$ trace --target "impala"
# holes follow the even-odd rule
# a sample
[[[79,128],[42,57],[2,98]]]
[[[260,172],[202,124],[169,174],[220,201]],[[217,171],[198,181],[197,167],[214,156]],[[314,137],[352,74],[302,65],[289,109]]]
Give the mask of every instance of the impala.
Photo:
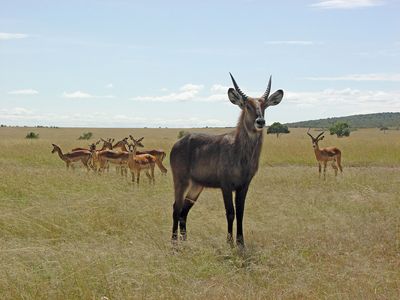
[[[156,158],[156,164],[164,176],[167,172],[167,170],[162,163],[166,155],[166,153],[161,149],[153,149],[151,150],[147,150],[137,151],[137,155],[149,154]],[[129,136],[132,141],[134,141],[134,139],[131,134]]]
[[[81,147],[74,148],[70,151],[75,151],[84,150],[91,151],[91,147],[94,143],[94,145],[98,145],[100,142],[100,140],[96,141],[96,142],[91,144],[90,146],[89,144],[89,148],[85,148]],[[103,146],[104,148],[104,145]]]
[[[278,90],[270,96],[271,81],[270,77],[266,92],[259,98],[249,97],[242,92],[232,75],[230,74],[234,88],[228,88],[228,99],[242,110],[236,129],[232,132],[220,135],[192,134],[187,135],[175,143],[171,151],[170,160],[174,183],[175,199],[173,210],[172,240],[174,244],[178,237],[178,223],[179,223],[181,238],[186,240],[186,222],[189,211],[198,198],[204,187],[221,188],[224,201],[228,230],[227,239],[229,243],[233,242],[232,234],[235,215],[235,210],[232,199],[232,192],[235,191],[235,199],[237,227],[236,243],[240,246],[244,246],[243,227],[242,223],[246,196],[251,181],[258,169],[259,159],[263,141],[263,129],[265,125],[264,115],[267,107],[279,104],[283,97],[283,90]]]
[[[319,177],[321,176],[321,172],[322,164],[324,165],[324,171],[323,176],[325,181],[326,177],[326,169],[328,161],[332,161],[332,167],[335,171],[335,175],[337,177],[338,167],[342,173],[343,171],[341,164],[341,151],[337,147],[333,147],[319,148],[318,142],[324,139],[324,132],[321,133],[315,138],[310,134],[308,129],[307,134],[310,136],[314,150],[317,161],[319,165]]]
[[[69,169],[70,165],[72,169],[74,168],[72,164],[73,163],[81,161],[83,164],[87,169],[89,172],[89,161],[91,158],[91,152],[87,150],[79,150],[64,154],[63,153],[61,149],[58,145],[52,144],[53,148],[52,152],[50,153],[54,153],[57,152],[61,160],[62,159],[66,164],[66,168]]]
[[[144,147],[142,143],[143,137],[137,140],[131,137],[133,144],[128,144],[129,149],[129,153],[128,166],[130,170],[132,177],[132,182],[135,182],[135,174],[136,176],[136,180],[137,184],[139,184],[140,177],[140,173],[142,170],[146,170],[146,174],[150,181],[151,184],[155,182],[154,174],[154,170],[156,162],[156,158],[149,154],[145,154],[137,155],[137,150],[136,152],[137,147]],[[150,174],[149,172],[150,169]]]

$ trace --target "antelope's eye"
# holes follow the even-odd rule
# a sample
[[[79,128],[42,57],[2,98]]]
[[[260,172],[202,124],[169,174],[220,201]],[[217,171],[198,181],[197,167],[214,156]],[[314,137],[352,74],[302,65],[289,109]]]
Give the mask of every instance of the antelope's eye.
[[[246,103],[246,108],[251,109],[249,110],[253,110],[253,106],[249,103]]]

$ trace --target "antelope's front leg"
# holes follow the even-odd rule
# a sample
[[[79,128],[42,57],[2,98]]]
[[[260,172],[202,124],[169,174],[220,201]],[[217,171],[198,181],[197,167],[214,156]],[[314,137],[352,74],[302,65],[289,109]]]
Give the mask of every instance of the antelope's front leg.
[[[136,174],[137,178],[136,181],[137,179],[137,184],[139,184],[140,174],[140,169],[137,170],[137,176]]]
[[[319,178],[321,178],[321,171],[322,167],[320,161],[319,163]]]
[[[237,245],[244,248],[245,244],[244,242],[243,229],[243,218],[245,205],[245,201],[248,189],[248,185],[247,185],[236,190],[235,200],[236,210],[237,233],[236,240]]]
[[[227,238],[227,242],[233,246],[233,235],[232,237],[233,231],[233,224],[235,216],[235,210],[233,204],[232,195],[232,191],[228,188],[226,189],[222,189],[222,191],[226,213],[227,224],[228,228]]]

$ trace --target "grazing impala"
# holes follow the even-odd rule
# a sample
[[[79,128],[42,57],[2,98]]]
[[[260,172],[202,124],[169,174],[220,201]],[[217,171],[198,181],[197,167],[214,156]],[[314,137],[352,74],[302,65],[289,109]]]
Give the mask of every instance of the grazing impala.
[[[53,153],[57,152],[60,158],[66,163],[66,168],[69,169],[70,165],[72,169],[74,168],[72,164],[73,163],[81,161],[83,164],[87,169],[89,172],[89,161],[91,158],[91,152],[87,150],[82,150],[74,151],[69,153],[63,154],[61,149],[58,145],[52,144],[53,148],[52,153]]]
[[[137,147],[144,147],[142,143],[143,137],[137,140],[131,137],[133,144],[128,144],[129,149],[129,153],[128,166],[130,170],[132,177],[132,182],[135,182],[135,174],[136,176],[136,180],[137,184],[139,184],[140,177],[140,173],[142,170],[146,170],[146,175],[149,179],[151,184],[155,182],[154,174],[154,170],[156,162],[156,158],[149,154],[145,154],[137,155],[137,150],[136,152]],[[149,172],[150,169],[150,174]]]
[[[263,140],[263,129],[265,125],[264,113],[267,107],[279,104],[283,97],[283,90],[278,90],[270,96],[271,77],[265,92],[260,98],[251,98],[243,93],[232,76],[230,74],[234,87],[228,89],[228,96],[230,101],[239,107],[242,111],[235,131],[221,135],[189,134],[175,143],[171,151],[170,160],[173,176],[175,195],[175,201],[173,207],[173,217],[172,242],[176,241],[178,237],[178,222],[182,239],[186,240],[186,223],[188,212],[196,201],[204,187],[220,188],[222,190],[228,227],[227,239],[230,244],[233,240],[232,234],[235,211],[232,199],[232,191],[236,192],[235,199],[237,226],[237,232],[236,241],[239,246],[244,246],[244,241],[242,224],[246,197],[250,182],[257,171]]]
[[[335,171],[335,175],[337,177],[338,167],[342,173],[341,158],[341,151],[337,147],[333,147],[319,148],[318,142],[324,139],[324,132],[320,133],[315,139],[308,131],[307,134],[311,137],[312,143],[314,149],[315,155],[319,165],[319,176],[321,176],[321,172],[322,164],[324,165],[324,171],[323,176],[325,181],[326,177],[326,169],[328,161],[332,161],[332,167]]]
[[[84,150],[91,151],[91,149],[92,145],[93,145],[97,146],[100,142],[100,140],[96,141],[96,142],[91,144],[90,146],[89,144],[89,148],[84,148],[80,147],[74,148],[70,151],[75,151]],[[103,146],[104,148],[104,145]]]

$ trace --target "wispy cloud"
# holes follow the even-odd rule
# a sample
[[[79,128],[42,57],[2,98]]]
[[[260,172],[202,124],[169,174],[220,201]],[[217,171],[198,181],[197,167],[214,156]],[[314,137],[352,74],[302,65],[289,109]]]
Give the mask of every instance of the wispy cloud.
[[[21,90],[17,90],[9,91],[8,94],[13,95],[35,95],[39,93],[37,90],[33,89],[23,89]]]
[[[188,83],[183,86],[176,92],[170,93],[166,95],[156,96],[141,96],[133,97],[132,100],[139,101],[145,101],[166,102],[175,102],[190,101],[196,98],[196,97],[203,88],[204,87],[203,85],[199,85]]]
[[[294,105],[302,109],[315,109],[317,114],[317,110],[334,111],[338,108],[342,111],[349,114],[382,112],[389,111],[400,111],[400,92],[398,91],[362,90],[347,88],[342,90],[326,89],[321,91],[299,92],[289,91],[285,92],[285,102],[290,106]]]
[[[67,114],[43,113],[20,107],[14,108],[0,109],[0,120],[5,123],[11,125],[25,125],[29,126],[44,125],[51,125],[73,127],[143,127],[147,126],[156,127],[174,127],[179,128],[186,127],[200,127],[209,126],[211,127],[232,126],[234,123],[217,119],[201,118],[197,117],[177,118],[154,118],[153,116],[147,117],[140,117],[123,114],[112,114],[101,112],[93,112],[89,114],[85,113],[73,113]]]
[[[27,34],[17,33],[10,33],[0,32],[0,42],[1,40],[5,40],[20,39],[27,38],[28,36]]]
[[[265,44],[270,45],[293,45],[308,46],[312,45],[323,44],[322,42],[313,41],[305,40],[278,40],[276,41],[266,41]]]
[[[372,73],[368,74],[352,74],[340,76],[326,77],[306,77],[305,79],[309,80],[322,81],[380,81],[399,82],[400,80],[400,73],[395,74],[375,73]]]
[[[385,1],[381,0],[322,0],[324,1],[319,1],[310,5],[312,7],[323,9],[352,9],[370,7],[378,6],[386,4],[385,3]]]
[[[64,92],[63,95],[64,98],[75,99],[82,99],[99,98],[114,98],[114,96],[112,95],[108,95],[100,96],[91,94],[86,92],[80,91],[78,89],[78,91],[67,93],[69,92]]]

